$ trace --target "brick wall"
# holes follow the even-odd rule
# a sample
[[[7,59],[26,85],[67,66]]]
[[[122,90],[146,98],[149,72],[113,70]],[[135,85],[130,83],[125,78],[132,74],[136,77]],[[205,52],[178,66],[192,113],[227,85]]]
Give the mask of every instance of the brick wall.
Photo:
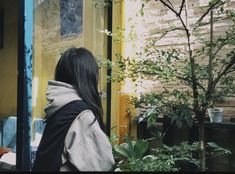
[[[181,26],[180,22],[173,13],[161,4],[161,3],[154,0],[150,0],[144,8],[144,14],[142,26],[143,28],[140,37],[143,37],[139,40],[145,40],[151,37],[158,38],[161,36],[161,32],[163,32],[171,25],[177,26]],[[175,31],[168,34],[156,44],[156,47],[165,49],[172,48],[176,48],[182,51],[187,51],[187,40],[185,36],[185,31]],[[188,20],[190,28],[195,23],[207,8],[209,0],[187,0],[188,6]],[[217,106],[224,107],[225,116],[235,117],[235,97],[226,97],[221,101],[217,103]],[[231,26],[231,22],[227,21],[222,22],[214,24],[214,36],[223,35]],[[162,88],[162,84],[159,85],[159,82],[148,82],[150,87],[144,92],[158,91]],[[209,36],[209,26],[207,27],[203,27],[200,31],[201,34],[203,34],[203,37],[208,38]],[[235,10],[235,0],[231,0],[228,4],[224,6],[226,9],[230,9]],[[181,0],[173,0],[171,1],[174,6],[176,11],[178,11],[181,4]],[[221,56],[223,56],[225,52],[235,48],[227,48],[222,51]],[[185,12],[186,11],[182,10],[183,21],[184,19]],[[194,48],[196,48],[200,45],[194,45]],[[208,18],[205,18],[205,22],[209,20]],[[176,87],[179,88],[179,86]]]

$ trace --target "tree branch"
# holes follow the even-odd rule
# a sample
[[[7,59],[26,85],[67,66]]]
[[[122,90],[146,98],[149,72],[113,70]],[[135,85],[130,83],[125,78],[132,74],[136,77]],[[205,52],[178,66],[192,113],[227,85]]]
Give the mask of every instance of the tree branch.
[[[235,66],[235,54],[231,59],[231,61],[225,68],[222,72],[218,74],[217,78],[213,81],[212,85],[212,89],[214,89],[217,83],[218,83],[222,76],[226,75],[229,71],[231,67],[232,68],[234,64]]]
[[[170,10],[178,17],[176,18],[179,18],[186,32],[187,36],[190,36],[189,30],[188,29],[181,17],[180,14],[182,13],[176,13],[178,12],[167,3],[163,0],[158,0]],[[182,3],[184,6],[185,0],[181,0],[183,1]]]
[[[221,49],[227,44],[228,44],[228,42],[235,39],[235,36],[234,35],[230,35],[226,37],[220,45],[219,44],[215,44],[215,45],[219,45],[215,51],[213,52],[212,57],[216,57],[216,56]],[[203,59],[207,57],[209,55],[205,55],[204,57],[203,55]]]
[[[233,31],[230,32],[232,33],[227,34],[226,37],[220,45],[221,46],[218,46],[216,50],[213,54],[213,57],[215,57],[220,50],[227,44],[231,41],[235,40],[235,37],[233,33],[235,32]]]
[[[181,30],[185,31],[185,29],[184,28],[176,27],[177,28],[173,28],[169,30],[162,32],[158,32],[150,34],[151,36],[157,34],[161,34],[161,36],[157,39],[156,39],[155,43],[160,40],[164,37],[169,33],[177,30]]]
[[[169,1],[171,0],[167,0],[168,3],[174,8],[173,4]]]
[[[194,109],[197,110],[198,108],[198,104],[197,100],[198,96],[197,86],[197,82],[195,70],[195,61],[192,54],[191,42],[190,38],[191,32],[190,34],[189,29],[185,24],[185,23],[182,18],[180,14],[176,12],[174,8],[173,8],[167,3],[163,0],[159,0],[159,1],[174,13],[181,22],[185,30],[187,36],[188,48],[190,63],[191,67],[192,81],[193,96],[196,102],[194,104]],[[186,17],[187,19],[187,15],[186,13]],[[181,0],[183,1],[185,0]]]
[[[218,74],[222,74],[221,73],[225,66],[225,64],[222,64],[222,65],[219,71],[218,70]]]
[[[228,40],[230,39],[228,37],[227,39],[223,41],[221,45],[218,47],[217,48],[215,52],[214,52],[212,56],[215,57],[220,50],[226,45]]]
[[[232,68],[234,69],[230,69],[228,72],[227,70],[227,74],[234,72],[235,72],[235,67]]]
[[[192,79],[182,77],[178,76],[176,76],[178,79],[183,80],[190,83],[191,84],[192,83]],[[203,86],[203,85],[198,82],[195,83],[205,92],[206,92],[206,90]]]
[[[213,23],[222,22],[220,21],[229,20],[231,19],[228,17],[214,17],[213,19]],[[209,22],[211,21],[207,22],[200,23],[200,26],[205,26],[211,23]]]
[[[163,0],[159,0],[161,3],[169,9],[177,15],[175,16],[179,16],[176,10]],[[156,1],[157,1],[158,0],[156,0]]]
[[[186,0],[182,0],[182,3],[181,4],[179,13],[178,13],[180,17],[185,1]]]
[[[206,12],[195,22],[192,32],[193,33],[199,25],[200,23],[209,12],[214,8],[215,8],[216,5],[220,2],[221,2],[221,0],[217,0],[214,4],[209,7],[211,8],[208,8]],[[227,2],[222,2],[221,5],[225,3]]]
[[[208,74],[208,85],[207,90],[208,92],[211,88],[213,80],[213,75],[212,68],[213,70],[212,64],[213,58],[212,54],[213,48],[213,10],[211,10],[210,13],[210,45],[209,56],[208,71],[209,71]],[[210,94],[209,91],[208,93]]]

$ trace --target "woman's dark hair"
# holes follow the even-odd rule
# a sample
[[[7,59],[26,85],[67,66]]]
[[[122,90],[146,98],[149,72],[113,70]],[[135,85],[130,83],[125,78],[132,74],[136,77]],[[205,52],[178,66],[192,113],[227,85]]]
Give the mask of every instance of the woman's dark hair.
[[[68,48],[62,55],[56,67],[55,72],[55,80],[58,81],[64,82],[70,84],[75,87],[76,90],[78,94],[90,107],[95,116],[96,117],[94,121],[97,119],[102,130],[105,131],[104,126],[102,121],[102,117],[103,111],[100,97],[98,91],[97,87],[98,85],[98,81],[99,69],[96,61],[92,53],[88,50],[84,48]]]

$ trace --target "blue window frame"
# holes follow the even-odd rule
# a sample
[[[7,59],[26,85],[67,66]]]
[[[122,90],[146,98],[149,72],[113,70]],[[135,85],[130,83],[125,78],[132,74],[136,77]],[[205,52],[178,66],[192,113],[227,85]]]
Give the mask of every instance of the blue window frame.
[[[32,42],[33,36],[32,38],[33,30],[33,0],[19,0],[18,29],[18,77],[17,100],[17,135],[16,142],[17,140],[16,155],[16,171],[30,171],[31,159],[31,154],[30,147],[31,137],[32,99]]]

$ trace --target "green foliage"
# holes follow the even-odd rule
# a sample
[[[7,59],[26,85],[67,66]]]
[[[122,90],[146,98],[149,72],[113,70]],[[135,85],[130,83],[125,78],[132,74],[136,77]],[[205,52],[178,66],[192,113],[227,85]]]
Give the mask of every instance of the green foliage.
[[[175,123],[180,128],[185,122],[191,127],[195,121],[205,120],[206,111],[209,107],[213,107],[216,102],[228,96],[234,96],[235,92],[235,53],[234,49],[235,41],[235,13],[224,5],[229,1],[219,0],[210,0],[207,6],[202,8],[203,13],[194,24],[186,25],[188,17],[186,13],[181,13],[186,1],[182,1],[181,10],[177,11],[171,1],[158,0],[156,3],[161,3],[173,14],[179,19],[180,26],[175,26],[170,24],[166,31],[158,30],[156,27],[152,33],[153,37],[149,36],[145,44],[140,51],[136,52],[135,57],[123,57],[117,53],[117,62],[108,62],[103,64],[105,68],[112,68],[112,77],[108,77],[111,81],[122,83],[126,78],[130,79],[137,84],[145,85],[143,80],[147,80],[158,81],[164,85],[163,89],[157,92],[148,94],[141,94],[136,97],[132,97],[131,103],[140,110],[140,114],[136,119],[138,123],[147,119],[148,126],[157,121],[157,118],[166,116],[171,118],[171,123]],[[135,158],[135,153],[133,149],[134,144],[129,142],[121,147],[116,147],[120,151],[125,151],[125,157],[129,159],[120,161],[118,170],[131,171],[167,171],[177,171],[178,169],[175,165],[175,161],[182,158],[187,160],[192,157],[181,156],[180,157],[164,153],[161,151],[161,158],[154,156],[149,156],[141,158]],[[164,39],[169,33],[180,31],[188,42],[184,51],[170,47],[163,49],[157,46],[158,42]],[[213,24],[218,24],[222,22],[227,22],[230,26],[224,29],[224,32],[214,33]],[[215,149],[216,152],[230,153],[224,149],[217,147],[214,143],[209,143],[210,147]],[[143,1],[143,3],[139,12],[141,16],[145,15],[145,7],[149,0]],[[158,149],[172,153],[177,150],[170,147],[165,146]],[[136,41],[135,28],[133,24],[132,31],[129,41]],[[121,32],[126,30],[119,29],[120,33],[108,35],[120,37],[118,41],[122,41],[124,38]],[[209,29],[209,34],[200,34],[205,28]],[[204,142],[204,134],[199,136],[200,141]],[[201,155],[201,162],[205,159],[204,152]],[[200,152],[204,151],[204,143]],[[182,149],[188,149],[185,145]],[[160,37],[156,38],[157,33]],[[201,166],[203,170],[204,166]]]
[[[115,171],[130,171],[137,172],[154,171],[163,172],[176,171],[180,170],[180,166],[178,166],[177,162],[182,161],[187,161],[196,165],[198,165],[198,161],[193,155],[194,152],[198,150],[198,143],[194,143],[191,145],[185,142],[180,144],[181,145],[171,147],[164,145],[151,150],[151,152],[146,154],[146,151],[149,150],[149,141],[143,140],[131,141],[129,137],[125,135],[125,143],[118,145],[114,145],[114,150],[116,155],[115,157],[117,164]]]
[[[214,156],[227,155],[225,154],[230,155],[232,154],[231,151],[225,148],[224,148],[213,142],[208,142],[207,144],[209,148],[211,148],[210,154]]]
[[[164,144],[157,145],[157,147],[150,148],[149,141],[152,139],[146,140],[141,139],[136,141],[131,140],[129,136],[127,135],[124,136],[125,143],[119,144],[113,144],[112,142],[117,140],[119,138],[115,134],[111,134],[110,141],[112,144],[114,157],[116,162],[115,171],[128,172],[148,172],[146,171],[153,172],[173,172],[181,170],[181,162],[187,162],[193,164],[195,168],[199,168],[199,153],[198,155],[199,147],[199,142],[195,142],[191,144],[187,142],[183,142],[177,145],[172,146],[168,146]],[[231,153],[230,151],[220,146],[213,142],[208,142],[208,154],[213,155],[230,155]]]
[[[198,153],[199,147],[199,143],[197,142],[192,143],[194,144],[190,144],[186,142],[183,142],[178,145],[175,145],[171,147],[163,144],[162,147],[155,149],[155,155],[157,156],[163,154],[167,155],[168,156],[172,156],[172,158],[176,161],[188,161],[188,162],[193,164],[197,166],[199,166]]]
[[[185,122],[191,127],[193,124],[192,110],[190,108],[190,101],[186,91],[184,92],[178,90],[174,90],[172,91],[165,91],[161,93],[156,94],[158,93],[142,94],[139,98],[135,97],[132,97],[131,101],[134,105],[137,108],[141,108],[141,114],[135,119],[139,122],[138,123],[144,120],[147,120],[149,125],[150,125],[154,122],[156,122],[157,117],[162,117],[166,116],[170,118],[171,118],[171,124],[176,123],[178,127],[182,127],[183,123],[185,123]]]
[[[112,4],[119,3],[123,0],[89,0],[91,4],[97,8],[101,8],[108,7],[112,6]]]
[[[142,158],[144,154],[147,150],[149,145],[147,141],[143,140],[133,141],[131,141],[129,137],[126,135],[124,139],[125,139],[126,143],[124,143],[120,145],[115,145],[114,148],[116,152],[122,156],[126,157],[127,158],[134,159],[138,159]]]
[[[213,9],[215,15],[212,21],[216,24],[227,20],[232,26],[219,35],[214,36],[212,40],[199,32],[204,27],[210,25],[210,22],[205,22],[204,18],[210,11],[205,10],[205,16],[198,19],[190,34],[196,38],[194,43],[187,43],[190,45],[200,45],[200,47],[185,52],[177,49],[163,49],[156,47],[157,42],[163,39],[168,34],[175,31],[188,31],[186,27],[169,25],[169,29],[162,33],[162,35],[158,40],[154,37],[150,37],[140,51],[136,52],[136,58],[127,57],[123,57],[117,53],[117,62],[107,62],[110,66],[106,66],[104,62],[104,67],[108,68],[112,68],[113,72],[112,77],[107,77],[114,82],[122,82],[128,78],[135,82],[144,86],[143,80],[147,80],[160,81],[164,86],[164,90],[154,94],[147,95],[143,94],[135,98],[132,101],[136,108],[140,108],[141,112],[139,121],[146,119],[150,121],[156,120],[156,117],[166,115],[172,118],[172,123],[176,122],[179,127],[182,126],[182,120],[186,121],[191,126],[195,118],[205,117],[206,109],[214,105],[216,101],[220,100],[227,96],[234,96],[235,90],[235,78],[232,73],[235,72],[235,53],[234,49],[235,39],[235,13],[231,10],[224,7],[227,1],[215,0],[211,0],[208,5],[208,9]],[[142,1],[143,4],[139,13],[143,15],[147,1]],[[180,86],[181,90],[171,90],[173,81],[175,86]],[[133,26],[133,33],[135,28]]]

